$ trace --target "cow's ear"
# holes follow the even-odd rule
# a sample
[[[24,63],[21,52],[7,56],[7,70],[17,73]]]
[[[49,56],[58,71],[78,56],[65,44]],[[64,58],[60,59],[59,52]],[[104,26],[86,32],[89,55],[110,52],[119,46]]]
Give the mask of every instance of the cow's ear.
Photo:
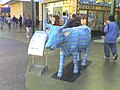
[[[65,31],[64,34],[64,36],[68,36],[72,33],[69,31]]]

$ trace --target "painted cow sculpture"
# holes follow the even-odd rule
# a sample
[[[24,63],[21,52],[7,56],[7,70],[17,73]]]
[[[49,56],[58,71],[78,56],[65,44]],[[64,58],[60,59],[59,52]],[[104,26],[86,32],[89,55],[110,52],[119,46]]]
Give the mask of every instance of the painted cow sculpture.
[[[87,62],[88,55],[90,44],[91,36],[91,32],[89,27],[85,25],[80,26],[71,28],[68,28],[64,29],[65,25],[66,27],[66,23],[62,26],[53,26],[49,24],[46,23],[46,27],[50,29],[50,30],[48,34],[48,41],[46,43],[46,48],[52,50],[57,49],[55,48],[60,48],[60,58],[59,67],[57,75],[57,77],[62,77],[64,64],[65,57],[68,56],[72,55],[73,57],[73,65],[74,63],[73,73],[77,73],[79,72],[78,63],[79,57],[79,53],[83,51],[84,50],[85,52],[83,60],[81,64],[81,66],[86,66],[86,62]]]

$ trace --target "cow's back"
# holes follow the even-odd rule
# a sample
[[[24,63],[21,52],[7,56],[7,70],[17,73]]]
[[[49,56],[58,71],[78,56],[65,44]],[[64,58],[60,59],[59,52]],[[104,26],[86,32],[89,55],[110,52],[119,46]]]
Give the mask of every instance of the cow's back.
[[[88,46],[90,42],[90,32],[88,27],[86,26],[78,26],[80,27],[68,28],[64,30],[68,31],[67,30],[71,32],[71,34],[69,36],[65,37],[65,41],[64,42],[67,50],[70,51],[74,51],[78,50],[76,51],[86,48],[86,46]]]
[[[73,27],[74,31],[75,29],[79,34],[79,46],[84,45],[82,46],[87,45],[90,43],[91,36],[91,32],[89,27],[85,25],[81,25],[83,26]]]

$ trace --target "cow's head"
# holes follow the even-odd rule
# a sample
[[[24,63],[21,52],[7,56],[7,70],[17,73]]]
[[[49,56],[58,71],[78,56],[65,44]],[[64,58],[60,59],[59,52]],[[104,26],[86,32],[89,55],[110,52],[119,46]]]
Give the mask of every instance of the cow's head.
[[[48,26],[49,30],[50,28],[48,35],[48,40],[46,44],[46,48],[52,50],[53,50],[60,46],[63,42],[64,38],[63,34],[62,29],[66,26],[67,22],[62,26],[57,26],[47,25],[45,26]]]

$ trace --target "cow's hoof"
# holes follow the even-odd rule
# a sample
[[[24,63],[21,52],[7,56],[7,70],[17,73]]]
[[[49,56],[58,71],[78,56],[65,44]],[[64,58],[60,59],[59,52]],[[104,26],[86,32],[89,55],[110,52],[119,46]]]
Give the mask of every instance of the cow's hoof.
[[[73,73],[78,73],[78,70],[73,70]]]
[[[87,64],[83,62],[81,65],[83,67],[87,66],[85,65]]]
[[[57,76],[57,77],[61,78],[59,77],[62,77],[62,73],[58,73]]]

